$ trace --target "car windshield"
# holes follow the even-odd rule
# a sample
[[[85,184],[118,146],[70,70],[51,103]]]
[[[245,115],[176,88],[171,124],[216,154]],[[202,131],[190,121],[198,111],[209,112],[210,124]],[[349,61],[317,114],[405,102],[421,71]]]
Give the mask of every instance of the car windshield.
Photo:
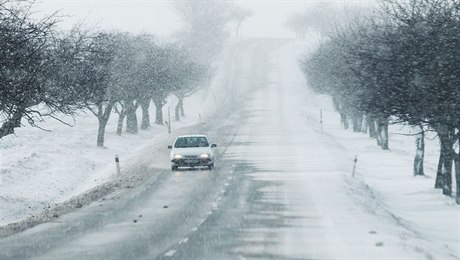
[[[176,148],[180,148],[199,147],[208,147],[209,145],[208,140],[205,138],[207,137],[179,137],[176,141],[174,147]]]

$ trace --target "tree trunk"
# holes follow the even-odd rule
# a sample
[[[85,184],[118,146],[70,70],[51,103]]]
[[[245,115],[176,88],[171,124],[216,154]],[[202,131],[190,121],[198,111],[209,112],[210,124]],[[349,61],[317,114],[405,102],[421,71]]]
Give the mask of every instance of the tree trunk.
[[[453,151],[455,156],[455,169],[456,187],[456,194],[455,199],[457,204],[460,204],[460,149],[456,154],[455,151]],[[460,131],[458,132],[457,133],[457,139],[460,143]]]
[[[97,139],[97,146],[102,147],[104,146],[105,136],[105,131],[108,120],[108,118],[99,118],[99,123]]]
[[[133,134],[139,133],[138,132],[138,128],[137,113],[136,115],[137,106],[132,102],[134,101],[130,101],[126,103],[127,107],[126,109],[127,111],[127,115],[126,132]]]
[[[153,100],[156,110],[156,112],[155,123],[159,125],[163,125],[164,124],[163,119],[163,111],[162,113],[163,102],[159,101],[157,101]]]
[[[384,150],[388,150],[389,148],[389,137],[388,122],[386,122],[383,127],[382,132],[382,149]]]
[[[456,191],[455,198],[457,204],[460,204],[460,155],[458,154],[453,154],[455,155],[454,159],[455,167],[456,187]]]
[[[334,110],[338,112],[340,111],[340,102],[337,100],[339,99],[333,96],[332,101]]]
[[[416,137],[416,153],[414,161],[414,176],[417,176],[424,175],[424,161],[425,143],[424,141],[425,135],[423,127],[421,125],[415,128],[418,130],[416,131],[420,131],[418,135]]]
[[[366,119],[368,128],[369,130],[369,137],[373,138],[377,138],[377,134],[375,122],[372,118],[368,116]]]
[[[142,100],[140,104],[142,112],[142,118],[141,125],[141,129],[147,129],[151,126],[150,121],[149,109],[150,103],[150,99],[146,100]]]
[[[125,119],[126,113],[124,112],[120,112],[119,114],[117,126],[117,130],[116,134],[120,136],[121,136],[122,132],[124,117]]]
[[[18,111],[16,111],[11,118],[4,122],[0,128],[0,138],[12,134],[14,134],[14,129],[19,127],[21,126],[22,112]]]
[[[349,127],[349,125],[347,115],[344,113],[340,112],[341,124],[344,128],[346,131]]]
[[[238,22],[236,28],[236,38],[239,38],[239,33],[242,22]]]
[[[438,163],[437,173],[435,183],[435,188],[438,189],[442,189],[443,183],[442,167],[443,167],[445,159],[445,153],[443,145],[440,145],[440,153]]]
[[[183,103],[183,97],[179,96],[181,95],[176,95],[177,99],[178,97],[178,102],[175,107],[175,121],[180,121],[180,117],[182,116],[183,117],[185,116],[184,112]]]
[[[454,138],[455,134],[454,130],[448,128],[444,126],[440,126],[437,130],[441,145],[442,161],[440,158],[441,165],[438,165],[438,172],[440,169],[440,173],[436,180],[436,186],[441,186],[444,195],[452,196],[452,167],[454,156],[454,151],[453,146],[455,142]]]
[[[122,135],[123,123],[124,119],[126,115],[126,107],[124,102],[122,101],[117,102],[118,105],[114,105],[114,112],[118,114],[117,129],[116,133],[119,137],[120,136]]]
[[[367,124],[368,116],[364,114],[363,114],[361,122],[361,132],[366,133],[367,133],[368,129],[368,122]]]
[[[452,152],[447,152],[446,154],[444,163],[442,169],[442,174],[443,184],[442,186],[443,194],[448,196],[452,196],[452,162],[453,158],[452,157]]]
[[[378,119],[377,136],[377,142],[380,147],[384,150],[388,150],[389,148],[388,128],[388,119],[383,119],[379,120]]]
[[[180,111],[179,104],[180,103],[176,104],[175,109],[175,121],[180,121]]]
[[[111,114],[113,106],[115,105],[115,102],[109,101],[104,110],[103,104],[101,103],[97,105],[98,109],[97,114],[98,121],[99,123],[97,139],[97,146],[102,147],[104,146],[105,136],[105,132],[106,126]]]
[[[363,132],[363,114],[359,114],[359,116],[357,116],[357,120],[358,124],[357,128],[358,132]]]
[[[352,115],[351,118],[352,118],[353,132],[360,132],[361,130],[361,126],[359,118],[360,117],[356,115]]]
[[[183,117],[185,117],[184,106],[184,104],[183,99],[185,98],[181,98],[179,104],[180,115]]]

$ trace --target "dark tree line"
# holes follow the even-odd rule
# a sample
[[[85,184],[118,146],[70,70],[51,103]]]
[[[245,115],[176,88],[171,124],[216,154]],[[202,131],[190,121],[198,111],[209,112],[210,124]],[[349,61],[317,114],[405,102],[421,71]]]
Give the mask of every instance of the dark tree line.
[[[435,188],[441,188],[445,195],[452,196],[453,164],[455,165],[456,189],[456,201],[460,204],[460,156],[457,146],[460,136],[460,0],[382,0],[379,5],[380,15],[351,22],[345,28],[338,30],[313,53],[303,61],[302,66],[311,87],[318,92],[328,94],[332,96],[335,109],[340,113],[343,125],[347,129],[350,121],[354,131],[368,131],[371,137],[376,137],[379,145],[384,149],[388,149],[388,123],[404,123],[412,126],[418,131],[417,144],[417,153],[414,163],[414,175],[423,175],[424,134],[427,130],[436,132],[440,141],[440,153]]]
[[[175,94],[179,100],[179,110],[184,116],[183,99],[195,91],[209,80],[209,72],[208,65],[196,62],[189,51],[175,44],[158,44],[151,35],[133,35],[126,33],[98,32],[90,32],[77,27],[69,32],[61,32],[57,27],[57,20],[54,15],[41,20],[32,19],[29,11],[31,3],[10,1],[1,1],[0,6],[0,138],[14,133],[14,129],[25,123],[35,126],[37,121],[43,121],[47,116],[59,120],[58,115],[73,115],[81,111],[89,111],[97,117],[99,124],[97,139],[97,146],[103,146],[106,125],[113,111],[119,115],[117,134],[122,134],[124,120],[126,117],[126,131],[130,133],[138,133],[138,122],[136,112],[140,106],[142,111],[141,130],[150,127],[149,107],[152,101],[157,109],[155,123],[163,125],[162,109],[169,94]]]

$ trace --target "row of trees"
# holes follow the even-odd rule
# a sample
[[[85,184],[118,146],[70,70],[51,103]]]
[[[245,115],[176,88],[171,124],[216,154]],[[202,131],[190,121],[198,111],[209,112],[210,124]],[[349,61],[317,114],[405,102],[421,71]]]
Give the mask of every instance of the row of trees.
[[[141,107],[143,114],[141,128],[150,127],[148,109],[152,99],[157,109],[156,123],[163,124],[161,111],[168,93],[176,93],[180,101],[188,93],[201,85],[206,78],[207,70],[205,66],[192,61],[189,54],[178,46],[156,44],[151,35],[134,36],[124,33],[109,33],[105,32],[91,33],[77,28],[67,33],[60,33],[56,27],[56,21],[52,16],[42,20],[33,20],[23,3],[4,2],[1,7],[0,27],[1,33],[0,60],[1,64],[0,75],[0,107],[2,123],[0,130],[0,137],[14,133],[14,129],[21,126],[21,121],[24,117],[32,125],[48,116],[56,118],[56,114],[74,114],[83,109],[89,110],[98,118],[99,126],[97,145],[103,147],[105,128],[113,109],[119,116],[118,134],[121,134],[123,119],[127,117],[127,132],[136,133],[138,129],[136,110]]]
[[[460,154],[457,149],[460,136],[460,56],[460,0],[382,0],[379,4],[379,11],[377,16],[360,20],[356,19],[349,23],[347,27],[335,31],[328,40],[322,43],[318,49],[303,61],[302,66],[311,87],[318,92],[332,95],[335,108],[341,115],[343,126],[347,128],[350,120],[354,131],[369,131],[370,136],[376,137],[379,145],[384,149],[388,149],[388,123],[403,123],[413,126],[418,132],[416,158],[414,162],[414,175],[423,175],[424,139],[424,132],[428,130],[437,132],[440,142],[440,154],[435,188],[442,188],[444,195],[452,195],[452,167],[455,163],[456,191],[456,201],[460,204]]]
[[[157,45],[150,35],[132,36],[128,34],[114,34],[100,33],[87,39],[84,48],[89,51],[85,54],[85,59],[74,58],[75,66],[71,73],[78,71],[79,76],[71,84],[82,87],[77,90],[87,109],[93,113],[99,119],[98,146],[103,146],[105,127],[112,111],[118,113],[118,121],[117,134],[121,134],[125,117],[126,119],[126,132],[131,133],[138,133],[138,123],[136,111],[140,108],[142,110],[141,129],[147,129],[150,125],[149,107],[152,101],[156,109],[155,123],[163,125],[163,118],[162,109],[169,94],[175,94],[179,99],[177,111],[183,110],[183,98],[195,91],[207,81],[208,70],[206,66],[197,63],[192,60],[186,51],[174,45]],[[179,120],[179,113],[176,113],[176,120]],[[64,73],[68,71],[66,66]]]
[[[97,117],[99,124],[97,139],[97,146],[103,146],[105,129],[110,116],[114,111],[118,116],[117,134],[121,135],[125,118],[127,133],[138,133],[137,109],[142,109],[141,130],[150,127],[149,107],[152,101],[156,109],[155,123],[163,124],[162,108],[165,104],[167,96],[171,94],[175,95],[178,101],[175,111],[175,119],[179,120],[184,114],[183,99],[189,96],[205,85],[211,77],[211,67],[226,39],[226,24],[232,21],[232,16],[219,17],[219,10],[225,7],[219,1],[177,1],[173,5],[180,16],[188,26],[184,29],[178,42],[174,44],[158,44],[151,35],[133,35],[126,33],[94,32],[85,31],[81,28],[75,28],[69,32],[62,32],[58,29],[56,16],[52,15],[43,19],[33,19],[30,12],[33,3],[24,1],[0,1],[0,138],[13,133],[24,121],[33,126],[49,117],[59,120],[59,116],[63,114],[72,116],[81,111],[89,111]],[[227,14],[231,10],[237,15],[236,9],[225,8]]]
[[[291,15],[286,22],[286,26],[294,32],[296,38],[303,39],[307,37],[311,38],[317,36],[320,38],[333,32],[337,25],[346,23],[350,18],[367,14],[369,10],[364,2],[357,3],[353,2],[352,3],[326,2],[313,2],[308,5],[309,8],[302,12],[298,12]]]

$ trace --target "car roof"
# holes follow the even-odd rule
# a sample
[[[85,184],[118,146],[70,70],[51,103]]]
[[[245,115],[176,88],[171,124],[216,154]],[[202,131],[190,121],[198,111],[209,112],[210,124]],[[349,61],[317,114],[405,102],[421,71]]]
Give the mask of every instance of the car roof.
[[[207,136],[205,135],[180,135],[182,136],[178,136],[177,138],[188,137],[206,137],[207,139]]]

